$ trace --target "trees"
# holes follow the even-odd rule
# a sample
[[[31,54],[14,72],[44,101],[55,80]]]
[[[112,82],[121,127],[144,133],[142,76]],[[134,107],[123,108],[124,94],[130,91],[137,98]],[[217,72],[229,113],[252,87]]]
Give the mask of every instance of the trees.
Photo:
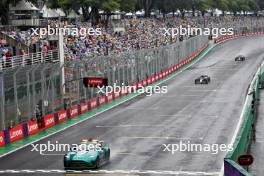
[[[264,9],[264,0],[45,0],[49,7],[54,8],[62,8],[66,14],[72,10],[77,11],[81,8],[83,13],[84,21],[91,20],[93,24],[97,24],[99,17],[99,10],[103,10],[106,14],[108,19],[112,12],[118,10],[125,12],[133,12],[144,9],[145,13],[145,17],[150,17],[151,11],[157,10],[163,14],[163,16],[168,13],[173,12],[180,11],[182,16],[184,16],[186,10],[192,10],[194,16],[196,11],[199,11],[203,16],[207,10],[213,11],[214,9],[218,9],[222,11],[224,16],[226,11],[230,11],[235,15],[239,12],[244,12],[245,16],[247,11],[252,11],[256,12]],[[18,3],[21,0],[0,0],[0,14],[3,24],[7,24],[9,11],[9,5]],[[36,3],[37,0],[28,0]]]
[[[120,9],[120,0],[104,0],[101,5],[100,9],[102,9],[105,13],[107,17],[107,18],[105,22],[105,26],[107,27],[110,15],[112,14],[110,13],[119,9]]]
[[[59,1],[61,6],[66,10],[67,8],[82,7],[84,14],[85,19],[87,20],[94,17],[98,16],[98,9],[109,11],[114,11],[118,9],[122,11],[128,12],[132,12],[136,10],[140,10],[144,9],[145,13],[145,17],[150,17],[151,11],[154,10],[158,10],[164,14],[171,12],[176,12],[174,11],[180,10],[183,17],[186,10],[192,10],[194,15],[195,11],[200,11],[203,16],[207,10],[212,10],[217,9],[222,10],[224,16],[226,11],[230,11],[236,14],[241,11],[255,11],[259,9],[264,9],[264,0],[47,0],[52,2]],[[91,7],[91,11],[88,12],[89,7]],[[74,6],[71,5],[74,4]]]
[[[195,12],[195,10],[197,10],[201,12],[201,13],[203,17],[206,12],[208,10],[212,7],[213,3],[213,1],[211,0],[193,0],[193,6],[192,11],[193,9],[193,15]]]

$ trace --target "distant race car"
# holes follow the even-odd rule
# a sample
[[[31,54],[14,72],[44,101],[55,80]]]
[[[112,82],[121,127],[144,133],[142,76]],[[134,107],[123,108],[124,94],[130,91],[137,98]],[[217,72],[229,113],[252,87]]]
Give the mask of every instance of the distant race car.
[[[240,55],[236,57],[235,60],[236,61],[245,61],[246,58],[244,57],[246,56]]]
[[[195,80],[195,84],[206,84],[210,83],[210,77],[206,75],[202,75],[196,79]]]
[[[95,139],[91,140],[83,140],[76,148],[72,149],[71,150],[71,151],[64,155],[64,166],[65,170],[73,170],[92,169],[96,169],[109,162],[110,158],[110,149],[103,141],[93,140]]]

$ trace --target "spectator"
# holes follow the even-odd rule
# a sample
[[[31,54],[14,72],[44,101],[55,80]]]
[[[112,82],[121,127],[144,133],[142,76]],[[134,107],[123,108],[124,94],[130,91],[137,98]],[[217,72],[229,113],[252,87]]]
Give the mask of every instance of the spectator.
[[[6,54],[6,65],[5,65],[8,69],[8,67],[12,67],[12,54],[11,49],[8,49],[7,53]]]

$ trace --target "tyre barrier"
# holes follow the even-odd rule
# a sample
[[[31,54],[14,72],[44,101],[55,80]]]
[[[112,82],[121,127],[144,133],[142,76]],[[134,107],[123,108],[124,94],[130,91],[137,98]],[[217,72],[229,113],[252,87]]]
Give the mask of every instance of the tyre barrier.
[[[73,106],[69,109],[65,110],[64,109],[52,114],[47,115],[42,117],[39,123],[38,120],[32,120],[22,124],[17,125],[17,126],[0,131],[0,147],[4,147],[5,145],[27,137],[35,134],[41,131],[52,127],[56,125],[77,117],[80,115],[104,105],[113,101],[121,97],[135,92],[140,88],[145,87],[167,77],[168,76],[192,61],[207,48],[209,44],[207,42],[203,47],[187,58],[179,63],[168,68],[156,74],[151,75],[145,79],[130,85],[129,86],[134,87],[130,92],[126,92],[122,91],[113,93],[108,93],[107,95],[103,95],[97,98],[93,98],[90,100]]]

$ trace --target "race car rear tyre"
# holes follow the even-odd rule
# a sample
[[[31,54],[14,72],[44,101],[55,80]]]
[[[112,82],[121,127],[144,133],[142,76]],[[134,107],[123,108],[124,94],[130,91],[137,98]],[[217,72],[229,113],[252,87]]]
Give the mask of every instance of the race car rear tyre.
[[[110,149],[108,149],[107,154],[107,160],[110,160]]]
[[[95,167],[97,170],[100,166],[100,160],[98,156],[95,162]]]

